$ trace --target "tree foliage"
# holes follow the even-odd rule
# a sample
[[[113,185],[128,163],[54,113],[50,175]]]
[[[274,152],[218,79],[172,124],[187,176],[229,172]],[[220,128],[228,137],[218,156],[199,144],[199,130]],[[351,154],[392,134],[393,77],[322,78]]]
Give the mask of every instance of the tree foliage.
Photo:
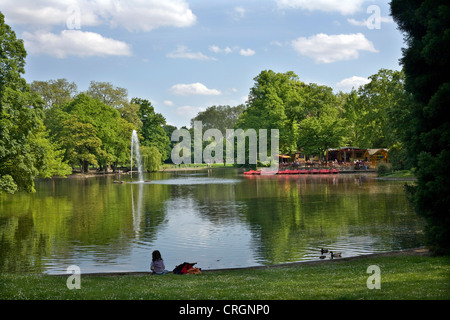
[[[412,200],[416,211],[426,219],[428,223],[426,234],[429,246],[435,253],[450,253],[450,187],[448,183],[450,175],[450,168],[446,163],[450,157],[450,128],[447,109],[450,102],[450,57],[448,53],[450,48],[450,4],[444,0],[409,1],[401,0],[391,0],[391,12],[394,19],[403,33],[407,46],[403,51],[403,56],[401,60],[405,74],[405,88],[413,97],[410,116],[407,121],[411,133],[404,138],[409,160],[416,166],[417,186],[412,193]]]
[[[158,149],[154,146],[142,146],[141,149],[141,154],[143,165],[143,169],[147,171],[153,172],[154,171],[158,171],[162,162],[162,158],[161,154]]]
[[[88,89],[85,93],[90,96],[94,99],[99,101],[107,105],[117,108],[121,107],[123,104],[127,103],[128,97],[127,99],[128,93],[127,89],[119,87],[116,87],[112,84],[108,82],[103,82],[91,81]]]
[[[23,78],[26,54],[22,40],[17,39],[15,33],[4,21],[4,16],[0,12],[0,193],[3,191],[11,193],[21,190],[34,192],[34,180],[39,174],[43,177],[50,177],[54,175],[65,175],[68,171],[68,166],[62,160],[56,145],[51,143],[48,139],[46,130],[43,124],[43,102],[40,96],[30,90],[29,86]]]
[[[243,111],[245,109],[245,105],[241,104],[235,107],[232,107],[228,105],[214,105],[210,107],[206,108],[206,110],[198,113],[197,116],[191,119],[191,127],[194,121],[202,121],[203,131],[210,129],[217,129],[221,131],[224,136],[226,132],[226,129],[233,129],[240,115]]]
[[[30,86],[32,92],[36,93],[44,100],[45,104],[45,108],[50,108],[53,106],[59,106],[72,100],[77,92],[77,86],[74,82],[70,82],[66,79],[56,79],[58,80],[40,81],[33,81]]]
[[[149,100],[144,99],[140,98],[132,98],[131,103],[139,106],[138,114],[139,118],[142,123],[142,127],[140,129],[140,133],[143,138],[142,146],[156,147],[161,156],[163,161],[167,159],[170,154],[170,150],[168,150],[168,146],[170,146],[170,139],[163,127],[166,125],[166,120],[162,114],[155,112],[154,108]]]

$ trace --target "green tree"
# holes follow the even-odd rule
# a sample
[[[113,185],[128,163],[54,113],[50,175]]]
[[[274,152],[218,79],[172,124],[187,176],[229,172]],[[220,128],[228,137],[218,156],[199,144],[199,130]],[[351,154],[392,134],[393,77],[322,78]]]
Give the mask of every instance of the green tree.
[[[250,90],[247,108],[243,111],[235,125],[236,128],[245,129],[254,129],[258,132],[259,129],[268,129],[268,139],[270,140],[269,134],[271,129],[279,129],[279,143],[281,152],[288,152],[296,149],[295,143],[296,129],[296,124],[288,118],[286,111],[287,106],[291,104],[291,100],[294,95],[292,91],[295,90],[298,77],[293,72],[281,73],[276,73],[271,70],[266,70],[261,72],[258,76],[254,78],[255,84]]]
[[[321,158],[327,149],[338,146],[343,142],[346,131],[345,123],[341,114],[339,99],[335,95],[330,87],[314,84],[304,85],[300,94],[302,97],[302,104],[297,109],[300,113],[296,118],[300,120],[298,126],[298,136],[297,145],[301,150],[308,155],[317,155]]]
[[[95,152],[96,161],[90,163],[98,165],[105,169],[112,164],[116,166],[118,162],[122,162],[128,159],[131,132],[135,127],[122,118],[118,110],[95,99],[86,94],[82,93],[74,98],[70,103],[66,104],[62,107],[62,111],[72,116],[76,116],[79,122],[92,125],[95,130],[96,137],[100,139],[101,143],[100,147],[103,152]],[[64,113],[59,115],[64,119]],[[66,134],[64,131],[62,135]]]
[[[36,162],[36,166],[39,170],[39,178],[51,178],[54,176],[66,176],[72,173],[71,167],[68,165],[67,161],[64,161],[64,150],[60,148],[59,144],[50,142],[48,131],[42,123],[40,130],[32,134],[30,138],[30,152],[35,156]]]
[[[160,114],[156,112],[150,101],[145,99],[137,98],[133,98],[131,101],[132,104],[140,105],[138,114],[141,121],[142,125],[140,132],[143,138],[142,145],[151,147],[152,146],[156,147],[162,157],[162,161],[166,160],[169,156],[171,152],[168,152],[168,146],[170,146],[170,139],[167,135],[164,129],[166,122],[165,118]]]
[[[391,13],[399,28],[403,32],[407,46],[403,51],[403,56],[401,60],[405,74],[405,88],[413,97],[409,122],[411,133],[405,142],[409,158],[416,167],[417,184],[412,193],[412,201],[417,212],[426,219],[427,223],[426,233],[427,243],[431,250],[437,253],[450,253],[450,186],[448,182],[450,177],[450,167],[446,165],[450,157],[450,128],[447,109],[450,102],[450,57],[448,53],[450,49],[450,4],[444,0],[407,1],[403,0],[391,0]]]
[[[97,166],[98,164],[97,159],[104,153],[101,148],[102,142],[97,136],[97,132],[92,124],[82,122],[75,116],[71,116],[70,118],[64,121],[62,128],[61,144],[65,147],[65,159],[73,166],[80,165],[82,169],[82,172],[88,172],[90,164]]]
[[[123,119],[132,124],[136,129],[140,129],[143,125],[142,120],[141,120],[139,115],[140,105],[134,103],[130,103],[126,102],[121,106],[116,109],[120,112],[120,113]]]
[[[172,134],[177,128],[178,127],[174,126],[166,124],[166,125],[163,126],[163,128],[169,141],[169,143],[166,147],[166,154],[169,155],[171,154],[172,150],[174,147],[178,142],[174,141],[171,141]],[[166,163],[172,163],[172,161],[170,157],[163,161]]]
[[[306,155],[319,155],[319,157],[323,157],[327,149],[341,145],[346,129],[344,120],[336,116],[335,114],[322,112],[318,117],[309,117],[300,122],[299,136],[298,145]]]
[[[346,96],[345,101],[343,106],[344,110],[342,116],[346,123],[346,134],[344,144],[351,146],[361,146],[361,140],[362,132],[361,119],[362,109],[363,107],[359,100],[358,92],[353,88],[352,91]]]
[[[43,101],[36,93],[32,93],[27,83],[22,77],[24,70],[26,53],[22,40],[17,39],[15,33],[4,21],[4,16],[0,11],[0,192],[5,191],[11,193],[20,190],[34,192],[34,180],[40,173],[44,176],[49,176],[60,173],[66,173],[67,166],[60,162],[60,158],[56,146],[50,143],[47,139],[43,122]]]
[[[125,88],[117,87],[113,86],[110,82],[103,82],[91,81],[89,87],[85,93],[95,99],[105,104],[116,108],[120,107],[128,102],[128,92]]]
[[[388,148],[397,142],[399,133],[395,130],[397,126],[393,124],[391,120],[395,120],[395,117],[400,117],[406,112],[408,112],[409,105],[407,99],[407,95],[404,89],[404,72],[385,69],[381,69],[378,73],[369,77],[370,82],[360,87],[358,91],[360,108],[359,109],[360,114],[358,119],[360,135],[360,147],[367,148]]]
[[[197,116],[191,119],[191,127],[194,121],[201,121],[203,126],[203,131],[210,129],[217,129],[221,131],[224,136],[227,129],[233,129],[240,115],[243,111],[245,109],[245,105],[242,104],[235,107],[225,106],[220,105],[218,106],[213,106],[209,107],[204,111],[198,113]]]
[[[157,148],[153,146],[150,147],[146,146],[142,146],[141,149],[141,154],[143,165],[143,169],[147,171],[153,172],[154,171],[158,171],[160,167],[162,162],[162,158],[161,154]]]
[[[56,79],[58,80],[40,81],[33,81],[30,86],[32,92],[36,92],[42,98],[45,103],[45,108],[50,108],[53,106],[59,106],[72,100],[77,92],[77,86],[74,82],[70,82],[66,79]]]

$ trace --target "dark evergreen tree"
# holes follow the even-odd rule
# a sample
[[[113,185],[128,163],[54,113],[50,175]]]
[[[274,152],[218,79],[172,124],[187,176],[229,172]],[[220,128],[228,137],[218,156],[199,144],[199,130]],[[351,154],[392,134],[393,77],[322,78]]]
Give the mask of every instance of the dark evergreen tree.
[[[426,237],[431,250],[439,254],[450,253],[450,239],[449,235],[450,227],[450,167],[447,163],[450,159],[450,124],[447,110],[450,104],[450,4],[447,0],[391,0],[391,14],[404,35],[407,47],[403,49],[403,56],[401,60],[405,74],[405,89],[413,95],[414,102],[411,109],[410,122],[411,133],[406,142],[409,157],[417,168],[416,173],[418,181],[416,187],[412,191],[412,201],[417,212],[425,218],[428,224],[426,230]]]

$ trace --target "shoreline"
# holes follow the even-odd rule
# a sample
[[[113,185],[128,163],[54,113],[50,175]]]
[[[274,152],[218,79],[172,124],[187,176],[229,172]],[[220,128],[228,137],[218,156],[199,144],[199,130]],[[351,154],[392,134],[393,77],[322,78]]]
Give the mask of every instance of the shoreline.
[[[242,267],[215,269],[201,269],[201,273],[213,273],[227,271],[238,271],[253,270],[272,269],[290,267],[297,267],[315,265],[321,265],[329,263],[340,263],[369,258],[407,255],[414,256],[430,256],[432,255],[429,250],[424,247],[393,251],[369,254],[356,256],[322,260],[313,260],[293,262],[269,265]],[[82,273],[81,276],[85,277],[107,277],[130,276],[141,276],[152,275],[152,271],[130,271],[132,272],[123,271],[121,272],[104,272]],[[67,277],[66,273],[61,274],[41,274],[44,276],[62,276]]]
[[[391,181],[417,181],[417,178],[413,177],[375,177],[374,179],[378,180]]]
[[[223,167],[189,167],[187,168],[167,168],[161,169],[157,171],[151,172],[149,173],[162,172],[160,173],[167,172],[171,172],[196,171],[207,170],[214,169],[212,170],[235,169],[244,171],[249,169],[247,168]],[[85,178],[102,176],[121,175],[129,175],[129,171],[127,172],[110,172],[104,173],[106,172],[92,172],[84,173],[78,172],[67,175],[66,178]],[[374,174],[377,172],[371,168],[367,170],[340,170],[338,174],[355,174],[359,173],[364,174]],[[414,179],[416,178],[393,178],[385,177],[387,178],[379,177],[381,179]],[[303,175],[301,174],[293,174],[296,175]],[[137,171],[133,171],[134,174]],[[58,178],[57,176],[52,178]],[[327,174],[321,174],[324,175],[329,175]]]

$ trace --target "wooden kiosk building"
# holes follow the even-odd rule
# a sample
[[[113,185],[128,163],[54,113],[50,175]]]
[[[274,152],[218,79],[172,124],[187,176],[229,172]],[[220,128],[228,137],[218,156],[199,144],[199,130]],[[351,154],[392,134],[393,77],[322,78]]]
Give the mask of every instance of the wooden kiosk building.
[[[375,167],[381,163],[389,163],[388,149],[382,149],[384,148],[376,149],[363,149],[356,147],[342,147],[338,149],[328,149],[326,156],[327,162],[332,161],[337,161],[340,163],[351,162],[358,161],[369,162],[371,167]]]

